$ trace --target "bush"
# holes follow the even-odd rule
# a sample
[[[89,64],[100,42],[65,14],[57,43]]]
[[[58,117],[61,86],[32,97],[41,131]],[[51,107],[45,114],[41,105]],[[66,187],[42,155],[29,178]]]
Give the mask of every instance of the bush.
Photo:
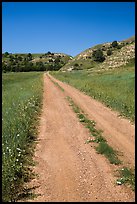
[[[102,51],[106,51],[107,49],[107,48],[104,44],[101,49]]]
[[[49,62],[53,62],[53,59],[49,59]]]
[[[59,57],[58,56],[55,60],[55,63],[59,63],[60,61]]]
[[[118,45],[117,48],[117,49],[121,49],[122,47],[122,45]]]
[[[110,50],[107,50],[107,54],[108,56],[112,55],[112,50],[108,49]]]
[[[74,66],[77,67],[80,65],[77,63],[75,63]]]
[[[8,57],[9,55],[8,51],[7,53],[6,51],[4,54],[5,57]]]
[[[117,41],[113,41],[112,43],[112,47],[114,47],[114,48],[118,46],[118,45]]]
[[[28,61],[31,61],[32,59],[32,54],[30,53],[28,53],[26,57],[27,62]]]
[[[102,62],[106,59],[105,58],[103,54],[102,50],[98,49],[99,50],[94,50],[92,56],[94,61]]]
[[[50,55],[52,53],[49,51],[48,50],[47,55]]]

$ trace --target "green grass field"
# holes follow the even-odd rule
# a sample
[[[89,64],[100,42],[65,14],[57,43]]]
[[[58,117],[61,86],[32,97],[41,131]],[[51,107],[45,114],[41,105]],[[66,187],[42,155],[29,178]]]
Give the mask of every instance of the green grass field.
[[[105,103],[106,106],[110,107],[114,110],[118,111],[121,115],[126,117],[133,121],[135,120],[135,70],[134,65],[128,65],[113,70],[107,71],[94,72],[83,70],[68,72],[50,72],[51,74],[60,80],[65,82],[71,85],[84,92],[88,95],[104,103]]]
[[[43,73],[33,72],[29,73],[6,73],[2,75],[2,200],[5,202],[15,201],[22,189],[24,182],[28,181],[31,176],[30,165],[32,165],[32,157],[31,159],[32,151],[32,146],[36,137],[37,132],[35,127],[38,120],[38,116],[40,109],[42,96],[43,84],[42,77]]]

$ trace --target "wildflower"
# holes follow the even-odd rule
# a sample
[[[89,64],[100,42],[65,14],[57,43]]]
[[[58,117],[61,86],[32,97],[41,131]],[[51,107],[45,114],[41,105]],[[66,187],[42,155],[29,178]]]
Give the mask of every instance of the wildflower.
[[[19,134],[17,134],[17,137],[19,137]]]
[[[21,151],[21,149],[19,148],[15,148],[19,151]]]
[[[123,184],[122,183],[122,182],[118,180],[116,183],[119,185]]]

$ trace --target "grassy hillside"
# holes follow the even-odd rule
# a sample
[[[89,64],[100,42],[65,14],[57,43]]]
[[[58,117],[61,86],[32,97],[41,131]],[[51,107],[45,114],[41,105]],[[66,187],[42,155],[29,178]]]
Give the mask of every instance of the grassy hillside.
[[[29,73],[6,73],[2,75],[2,200],[5,202],[15,201],[17,198],[20,192],[22,192],[24,182],[26,182],[31,178],[32,174],[30,170],[30,165],[32,165],[31,155],[32,151],[31,147],[36,136],[36,129],[35,127],[40,106],[41,106],[42,92],[42,73],[34,72]]]
[[[66,82],[84,92],[88,95],[102,102],[107,106],[117,111],[122,115],[128,118],[134,122],[135,116],[135,72],[134,63],[132,62],[118,69],[115,69],[106,71],[103,70],[99,72],[93,72],[89,70],[81,70],[77,71],[75,70],[71,72],[51,72],[51,74],[60,80]]]
[[[30,71],[43,71],[54,70],[58,70],[63,66],[70,60],[73,58],[69,55],[68,55],[61,53],[53,53],[49,52],[41,54],[40,53],[32,54],[31,53],[25,54],[15,54],[7,53],[7,52],[2,55],[2,71],[5,72],[14,71],[12,72]]]
[[[88,69],[92,71],[105,69],[106,70],[107,70],[119,67],[127,64],[131,60],[135,59],[135,36],[134,36],[130,38],[122,41],[117,41],[117,45],[115,47],[114,42],[115,41],[106,43],[96,45],[93,47],[87,49],[76,56],[70,61],[61,68],[62,71],[66,71],[79,70]],[[105,59],[104,61],[100,62],[95,60],[93,56],[94,51],[98,51],[96,50],[101,50]]]

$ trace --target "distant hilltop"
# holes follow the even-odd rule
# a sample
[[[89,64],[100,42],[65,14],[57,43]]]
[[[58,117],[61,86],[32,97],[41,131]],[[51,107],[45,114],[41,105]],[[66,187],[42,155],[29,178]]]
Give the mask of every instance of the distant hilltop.
[[[58,70],[65,65],[68,61],[72,59],[72,56],[62,53],[51,53],[50,51],[46,53],[36,53],[38,54],[25,53],[27,54],[23,53],[13,54],[6,52],[2,54],[2,68],[3,72],[14,71],[12,72],[36,71],[56,71]]]

